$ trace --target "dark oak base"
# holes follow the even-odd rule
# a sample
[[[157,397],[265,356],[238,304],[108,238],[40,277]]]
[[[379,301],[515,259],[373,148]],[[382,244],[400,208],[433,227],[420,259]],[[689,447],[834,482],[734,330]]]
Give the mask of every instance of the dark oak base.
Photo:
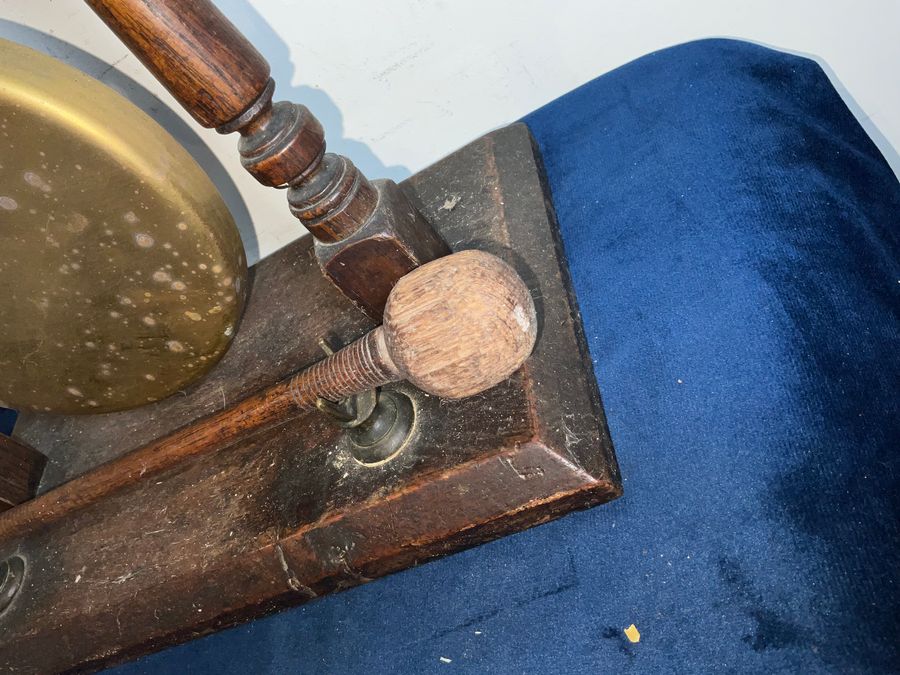
[[[553,218],[527,128],[517,124],[486,136],[406,181],[401,187],[455,250],[480,247],[511,261],[533,291],[541,321],[537,350],[519,374],[484,394],[458,402],[441,401],[398,384],[415,402],[416,420],[413,439],[397,457],[374,467],[353,460],[346,435],[319,412],[299,414],[274,428],[245,435],[239,443],[204,454],[125,452],[242,397],[322,357],[316,340],[328,336],[346,344],[371,326],[319,273],[309,238],[293,244],[256,266],[249,308],[230,353],[200,385],[182,395],[139,410],[87,418],[24,417],[16,435],[49,455],[40,498],[0,516],[0,560],[18,554],[26,563],[24,587],[0,618],[0,669],[35,672],[101,667],[289,606],[617,497],[622,489]],[[70,479],[108,461],[90,493]],[[66,496],[65,514],[51,520],[41,517],[41,503]]]

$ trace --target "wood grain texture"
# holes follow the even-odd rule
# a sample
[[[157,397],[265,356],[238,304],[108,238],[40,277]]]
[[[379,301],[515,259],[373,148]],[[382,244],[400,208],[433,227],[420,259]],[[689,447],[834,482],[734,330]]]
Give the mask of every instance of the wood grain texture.
[[[375,179],[372,183],[377,193],[377,200],[372,214],[356,232],[334,243],[316,240],[315,253],[321,267],[349,299],[371,317],[382,317],[388,295],[396,282],[422,264],[450,253],[450,248],[401,189],[392,181]]]
[[[97,668],[335,591],[619,496],[621,487],[577,313],[527,129],[518,125],[488,135],[410,179],[402,188],[456,249],[488,250],[512,265],[527,284],[542,317],[535,351],[520,373],[482,394],[459,401],[444,401],[396,384],[413,398],[417,419],[409,444],[396,458],[375,467],[355,462],[347,436],[317,412],[307,413],[223,447],[190,456],[153,457],[167,452],[121,454],[216,408],[242,390],[251,393],[320,358],[316,338],[330,333],[346,344],[372,327],[317,273],[308,239],[257,265],[246,320],[231,351],[206,380],[175,401],[93,419],[23,417],[16,433],[44,448],[51,462],[42,490],[87,467],[83,453],[95,464],[108,460],[108,488],[101,499],[79,502],[55,520],[41,521],[40,512],[16,534],[0,536],[0,557],[18,553],[28,561],[24,589],[0,620],[0,669],[31,672]],[[307,305],[295,302],[305,292]]]
[[[462,398],[483,391],[509,377],[531,354],[537,334],[537,321],[534,304],[529,291],[514,269],[495,256],[479,250],[468,250],[425,264],[401,279],[391,293],[385,311],[383,328],[386,350],[402,376],[428,393],[450,399]]]
[[[321,361],[302,371],[291,379],[290,392],[294,402],[300,408],[311,409],[316,407],[316,401],[320,397],[333,402],[338,402],[352,395],[404,379],[385,348],[382,328],[378,327],[369,333]]]
[[[275,86],[270,86],[252,108],[250,114],[246,114],[228,127],[218,127],[219,132],[236,130],[242,135],[238,147],[242,166],[259,182],[266,186],[280,188],[292,183],[301,185],[315,174],[327,177],[327,173],[321,173],[325,144],[324,130],[319,122],[305,106],[296,103],[282,102],[272,103],[271,98]],[[330,204],[331,210],[322,217],[339,216],[342,204]]]
[[[269,65],[262,56],[212,3],[192,0],[85,0],[91,8],[200,124],[209,128],[221,126],[236,118],[263,93],[271,75]]]
[[[294,183],[287,194],[290,211],[301,221],[319,242],[328,244],[341,241],[359,230],[372,216],[378,201],[378,194],[374,186],[361,173],[350,160],[342,156],[329,153],[324,156],[321,166],[309,180]]]
[[[400,380],[408,380],[426,393],[450,399],[464,398],[482,392],[506,379],[526,361],[534,346],[537,330],[535,307],[529,291],[514,269],[495,256],[478,250],[465,250],[427,263],[400,279],[389,296],[382,326],[292,378],[290,389],[295,405],[312,408],[319,397],[334,401]]]
[[[231,407],[203,418],[168,435],[155,440],[127,455],[117,462],[102,465],[45,494],[39,499],[23,503],[0,521],[0,539],[18,536],[36,523],[45,526],[141,481],[172,465],[217,450],[221,450],[248,437],[292,420],[299,415],[291,395],[288,382],[273,385]]]

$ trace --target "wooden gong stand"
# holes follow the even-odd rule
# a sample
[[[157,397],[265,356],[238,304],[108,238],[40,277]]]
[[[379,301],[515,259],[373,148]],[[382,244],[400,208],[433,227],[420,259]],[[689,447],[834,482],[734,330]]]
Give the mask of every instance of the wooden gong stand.
[[[272,104],[268,64],[211,3],[185,0],[87,0],[90,5],[202,125],[240,134],[241,162],[262,184],[287,188],[290,210],[313,233],[255,265],[246,313],[231,349],[208,376],[183,394],[131,411],[95,416],[21,416],[14,436],[49,457],[37,497],[0,515],[0,643],[0,666],[25,673],[99,668],[292,605],[617,497],[621,486],[540,162],[526,127],[519,124],[488,134],[400,184],[365,179],[346,158],[324,153],[323,129],[306,109],[296,104]],[[359,432],[318,411],[289,413],[268,426],[231,429],[236,440],[198,445],[165,441],[176,429],[229,407],[323,357],[321,341],[345,345],[374,327],[393,283],[419,265],[451,250],[482,249],[510,262],[527,284],[539,310],[538,343],[531,357],[513,377],[482,394],[454,402],[429,396],[405,383],[383,389],[406,396],[412,405],[410,440],[386,456],[361,453]]]

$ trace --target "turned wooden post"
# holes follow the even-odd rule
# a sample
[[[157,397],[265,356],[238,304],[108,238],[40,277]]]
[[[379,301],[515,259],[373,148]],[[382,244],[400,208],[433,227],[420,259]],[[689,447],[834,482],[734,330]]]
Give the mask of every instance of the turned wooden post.
[[[450,252],[445,244],[392,180],[370,181],[345,157],[325,152],[324,132],[319,122],[306,107],[297,103],[272,101],[275,86],[266,60],[209,0],[85,0],[98,15],[200,124],[223,133],[238,132],[241,163],[260,183],[271,187],[286,188],[290,210],[316,238],[315,253],[324,272],[348,298],[373,318],[381,317],[389,291],[400,277],[426,262]]]

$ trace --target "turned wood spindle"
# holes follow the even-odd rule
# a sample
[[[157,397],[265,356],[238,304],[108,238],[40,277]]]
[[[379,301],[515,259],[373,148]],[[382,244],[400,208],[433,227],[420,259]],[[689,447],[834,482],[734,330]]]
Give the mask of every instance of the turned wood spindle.
[[[320,123],[303,104],[273,101],[274,85],[267,61],[209,0],[85,0],[96,13],[200,124],[223,133],[240,133],[239,150],[242,166],[263,185],[287,189],[289,209],[315,237],[317,258],[324,272],[348,298],[374,319],[381,315],[389,292],[398,279],[425,262],[450,253],[443,241],[391,180],[369,181],[347,157],[325,152],[324,132]]]

